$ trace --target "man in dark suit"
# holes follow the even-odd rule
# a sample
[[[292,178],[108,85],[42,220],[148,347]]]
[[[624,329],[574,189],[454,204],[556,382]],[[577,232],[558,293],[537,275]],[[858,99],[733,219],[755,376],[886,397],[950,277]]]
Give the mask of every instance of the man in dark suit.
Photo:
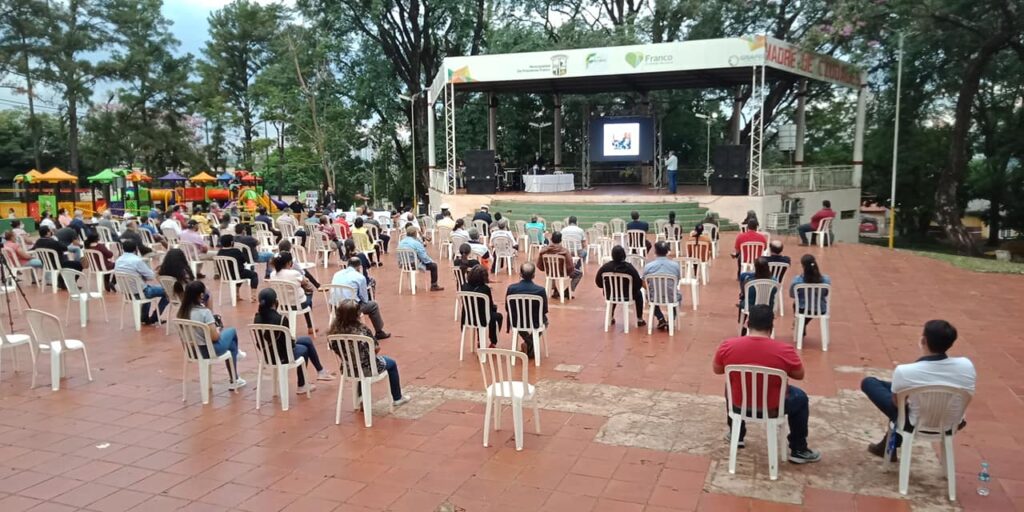
[[[538,285],[533,282],[535,276],[536,268],[534,264],[528,262],[521,265],[520,271],[521,281],[510,285],[507,289],[506,294],[506,311],[508,316],[511,320],[513,314],[507,301],[507,297],[516,294],[525,294],[539,296],[542,300],[542,306],[541,311],[534,310],[531,314],[536,318],[540,318],[546,327],[548,323],[548,302],[544,287]],[[529,359],[534,359],[534,341],[531,333],[520,332],[520,335],[523,340],[523,350],[527,355]]]
[[[488,205],[482,205],[479,210],[474,216],[472,220],[474,221],[479,220],[483,220],[489,225],[495,221],[489,212],[489,208]]]

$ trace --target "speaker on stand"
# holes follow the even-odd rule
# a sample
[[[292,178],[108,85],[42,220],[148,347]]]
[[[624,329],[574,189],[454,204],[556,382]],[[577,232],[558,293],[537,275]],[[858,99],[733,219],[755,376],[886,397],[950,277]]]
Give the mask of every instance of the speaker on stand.
[[[749,145],[719,145],[713,149],[712,160],[714,171],[710,178],[711,193],[715,195],[747,195],[749,191]]]
[[[492,194],[496,192],[496,181],[495,150],[467,150],[464,156],[466,189],[468,194]]]

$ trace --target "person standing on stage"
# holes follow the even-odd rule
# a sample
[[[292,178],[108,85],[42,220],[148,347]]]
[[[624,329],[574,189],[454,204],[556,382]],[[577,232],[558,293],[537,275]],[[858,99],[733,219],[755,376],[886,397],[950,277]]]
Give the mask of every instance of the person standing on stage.
[[[669,155],[665,160],[665,164],[667,171],[667,185],[668,193],[675,194],[677,189],[678,163],[678,159],[674,152],[670,150],[668,154]]]

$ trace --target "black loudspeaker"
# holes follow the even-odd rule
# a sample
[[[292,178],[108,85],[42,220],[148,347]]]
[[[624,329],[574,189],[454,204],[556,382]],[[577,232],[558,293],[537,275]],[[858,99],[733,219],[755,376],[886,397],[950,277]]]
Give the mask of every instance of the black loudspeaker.
[[[720,145],[713,148],[712,159],[712,164],[714,171],[713,176],[724,178],[747,178],[749,171],[749,145]]]
[[[496,192],[495,163],[495,150],[470,150],[465,152],[463,161],[465,165],[465,180],[467,193],[472,194],[492,194]]]
[[[710,179],[711,193],[714,195],[747,195],[749,191],[749,180],[746,178],[736,178],[713,176]]]

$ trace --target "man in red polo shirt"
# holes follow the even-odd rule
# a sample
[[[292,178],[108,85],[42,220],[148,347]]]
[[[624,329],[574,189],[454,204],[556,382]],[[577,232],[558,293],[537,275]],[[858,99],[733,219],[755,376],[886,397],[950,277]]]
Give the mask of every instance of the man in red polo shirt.
[[[814,214],[811,219],[810,223],[798,226],[798,232],[801,240],[800,245],[807,246],[808,242],[807,233],[814,231],[819,231],[822,220],[835,218],[836,214],[831,208],[831,204],[829,200],[824,200],[822,204],[823,208]],[[828,240],[831,242],[831,235]]]
[[[737,280],[739,276],[742,263],[742,259],[740,256],[740,249],[742,244],[750,242],[758,242],[764,245],[766,249],[768,244],[766,237],[757,231],[759,226],[757,219],[752,219],[747,222],[746,231],[739,234],[736,239],[734,245],[734,250],[731,256],[737,260]]]
[[[725,373],[725,367],[731,365],[751,365],[768,367],[784,371],[792,380],[802,380],[805,374],[800,357],[791,345],[776,341],[771,338],[774,319],[773,307],[766,305],[755,305],[750,308],[748,319],[748,335],[725,340],[716,352],[713,362],[713,373],[721,375]],[[784,409],[788,418],[789,432],[789,461],[798,464],[817,462],[822,458],[819,452],[809,449],[807,445],[809,406],[807,394],[797,387],[791,385],[786,388]],[[754,405],[756,409],[778,410],[780,383],[778,379],[769,379],[766,404],[761,402],[760,397],[754,397]],[[742,400],[741,376],[733,373],[731,384],[734,404],[740,404]],[[745,425],[741,424],[739,446],[744,448]],[[731,419],[727,423],[732,428]]]

